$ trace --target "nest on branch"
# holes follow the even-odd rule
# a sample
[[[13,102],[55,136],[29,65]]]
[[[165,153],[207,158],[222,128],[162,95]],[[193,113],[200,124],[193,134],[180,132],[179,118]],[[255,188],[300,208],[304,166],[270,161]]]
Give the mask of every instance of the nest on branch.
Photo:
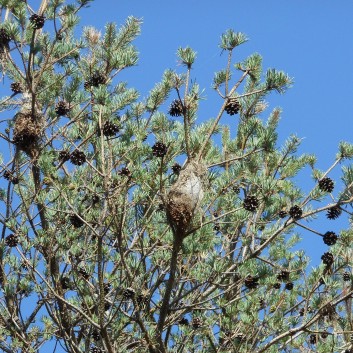
[[[207,174],[207,168],[204,164],[191,160],[187,162],[185,169],[181,170],[178,179],[172,186],[167,195],[166,202],[166,212],[167,218],[173,230],[174,235],[182,239],[190,228],[193,218],[200,208],[202,199],[204,194],[205,182],[205,178]]]
[[[39,152],[39,142],[43,132],[44,121],[42,116],[38,114],[33,114],[30,112],[20,112],[15,115],[14,121],[14,133],[13,140],[16,145],[30,157],[33,159],[37,157]]]

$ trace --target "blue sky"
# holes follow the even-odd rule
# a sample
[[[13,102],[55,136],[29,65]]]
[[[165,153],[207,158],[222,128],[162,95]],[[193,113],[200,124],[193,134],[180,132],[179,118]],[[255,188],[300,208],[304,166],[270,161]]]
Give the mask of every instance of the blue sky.
[[[216,116],[222,101],[211,88],[214,72],[226,66],[226,55],[219,56],[221,52],[218,47],[220,35],[230,28],[247,34],[249,41],[236,49],[233,57],[236,62],[257,51],[263,56],[263,66],[265,70],[272,67],[287,72],[294,80],[294,86],[283,95],[273,93],[267,99],[269,103],[268,113],[276,106],[282,107],[283,111],[279,129],[279,142],[282,143],[292,132],[303,139],[299,153],[314,153],[318,159],[317,167],[325,171],[334,161],[338,144],[342,140],[353,143],[352,129],[353,93],[353,5],[351,1],[343,0],[338,3],[326,0],[312,1],[297,0],[293,1],[269,0],[238,1],[234,0],[210,1],[182,0],[176,1],[139,0],[135,1],[121,0],[105,0],[93,2],[90,8],[81,13],[82,25],[94,25],[99,29],[103,29],[106,22],[116,22],[121,25],[129,15],[143,18],[142,34],[135,43],[140,53],[140,60],[138,66],[127,70],[120,78],[135,87],[145,96],[154,83],[158,82],[165,68],[179,69],[175,53],[178,47],[191,46],[199,54],[192,72],[192,78],[196,80],[205,91],[206,100],[201,102],[199,114],[200,122]],[[300,231],[305,240],[302,245],[312,257],[312,265],[320,264],[322,252],[329,250],[315,234]],[[342,217],[335,222],[329,221],[322,215],[319,220],[308,225],[320,232],[333,231],[337,232],[348,224]],[[298,181],[305,190],[310,191],[314,184],[310,176],[310,169],[298,175]],[[336,196],[340,188],[339,181],[340,167],[328,175],[337,181],[337,186],[334,192]],[[222,121],[237,124],[236,117],[229,118],[225,116]]]
[[[328,0],[310,1],[297,0],[293,1],[272,0],[242,1],[231,0],[213,1],[180,0],[176,2],[151,0],[147,1],[106,0],[93,2],[90,8],[83,11],[81,15],[83,25],[94,23],[97,28],[103,28],[104,24],[111,21],[122,23],[129,14],[144,19],[141,37],[135,42],[140,52],[139,67],[128,70],[124,77],[144,94],[159,80],[164,68],[177,68],[176,53],[177,47],[189,45],[199,53],[192,75],[206,91],[207,100],[201,104],[201,116],[207,119],[215,115],[220,102],[211,88],[213,73],[224,65],[226,60],[225,55],[221,56],[218,46],[220,35],[229,28],[246,33],[250,40],[235,52],[234,59],[240,61],[253,52],[259,52],[264,58],[264,68],[274,67],[286,71],[295,81],[294,86],[284,95],[273,94],[269,99],[270,107],[279,106],[283,107],[283,117],[280,129],[280,140],[292,133],[304,138],[302,151],[318,154],[319,166],[324,169],[329,166],[336,152],[340,140],[353,141],[351,130],[351,113],[353,106],[352,94],[353,80],[353,20],[353,3],[346,0],[339,1],[339,4]]]

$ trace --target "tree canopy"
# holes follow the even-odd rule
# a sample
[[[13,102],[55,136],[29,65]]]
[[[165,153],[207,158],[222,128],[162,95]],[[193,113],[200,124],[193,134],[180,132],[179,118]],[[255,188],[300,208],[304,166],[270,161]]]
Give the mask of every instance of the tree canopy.
[[[75,33],[80,11],[93,2],[89,0],[77,0],[73,3],[62,0],[43,1],[36,12],[31,1],[1,0],[0,53],[4,89],[8,92],[0,101],[1,120],[0,211],[1,237],[0,252],[0,349],[4,352],[109,352],[148,352],[152,353],[183,352],[352,352],[352,228],[342,229],[339,234],[321,227],[316,218],[323,213],[332,223],[341,216],[351,221],[353,194],[353,146],[345,141],[339,144],[336,158],[325,171],[317,169],[315,155],[297,153],[301,139],[292,134],[281,147],[276,133],[282,111],[278,108],[268,111],[265,99],[272,92],[283,93],[294,83],[290,75],[272,68],[263,70],[261,56],[257,53],[234,63],[233,50],[247,41],[246,35],[229,28],[220,36],[219,50],[227,55],[223,69],[215,73],[212,85],[221,102],[204,121],[199,122],[198,107],[204,93],[192,76],[192,69],[197,63],[196,53],[191,47],[177,48],[177,56],[185,71],[166,70],[145,99],[126,82],[120,81],[119,72],[137,65],[139,55],[133,41],[140,33],[141,19],[129,16],[124,24],[107,23],[103,33],[93,27],[85,27],[80,38]],[[310,259],[300,245],[303,230],[321,238],[327,248],[318,267],[309,267]],[[312,170],[311,191],[303,192],[297,175],[304,167]],[[339,165],[342,171],[341,191],[329,174]],[[235,119],[231,127],[221,122],[226,113]],[[221,143],[214,142],[217,135],[221,135]]]

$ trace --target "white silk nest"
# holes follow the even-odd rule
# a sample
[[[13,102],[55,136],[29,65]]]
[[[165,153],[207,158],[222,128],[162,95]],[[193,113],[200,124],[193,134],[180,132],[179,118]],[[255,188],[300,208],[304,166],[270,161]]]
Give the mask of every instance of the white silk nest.
[[[190,159],[187,163],[184,169],[180,173],[177,181],[171,187],[167,195],[167,200],[166,210],[168,219],[175,233],[181,236],[184,236],[188,229],[196,213],[199,211],[204,194],[205,178],[207,175],[207,167],[203,164]]]

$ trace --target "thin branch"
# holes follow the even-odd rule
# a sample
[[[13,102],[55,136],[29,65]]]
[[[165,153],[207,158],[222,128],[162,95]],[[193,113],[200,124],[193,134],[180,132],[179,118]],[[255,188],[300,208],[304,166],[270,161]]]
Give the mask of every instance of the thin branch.
[[[202,146],[199,151],[197,158],[198,161],[200,161],[202,157],[202,155],[209,141],[209,140],[214,132],[222,116],[223,112],[225,108],[228,103],[227,99],[225,99],[222,105],[214,123],[205,139],[205,140]],[[231,96],[243,81],[245,79],[249,72],[245,71],[241,78],[239,80],[234,86],[229,93],[229,97]]]
[[[166,352],[164,346],[161,335],[162,335],[164,325],[167,315],[169,306],[169,302],[172,290],[175,280],[175,276],[177,268],[178,258],[178,254],[182,244],[182,237],[177,234],[174,238],[172,253],[171,259],[170,260],[170,264],[169,277],[167,282],[165,291],[164,296],[162,301],[162,305],[160,310],[159,317],[157,325],[157,332],[159,343],[160,349],[162,353]]]
[[[232,50],[229,50],[228,52],[228,56],[226,72],[225,89],[225,96],[228,97],[228,90],[229,80],[230,68],[232,56]]]
[[[301,334],[309,327],[316,322],[321,318],[321,310],[328,304],[327,302],[324,304],[319,308],[317,313],[307,322],[303,324],[298,327],[291,329],[279,335],[273,339],[261,349],[257,352],[260,353],[265,352],[273,345],[284,338],[288,336],[291,336],[291,340],[293,339],[294,334],[298,334],[294,337],[298,337]],[[350,297],[353,293],[353,291],[350,291],[342,297],[332,302],[332,306],[335,306],[342,301]],[[290,341],[284,344],[285,347]]]
[[[255,147],[255,149],[241,156],[235,157],[232,158],[224,161],[212,164],[208,166],[207,167],[207,168],[211,168],[217,166],[222,166],[227,163],[238,160],[240,160],[251,155],[252,154],[257,153],[263,151],[263,148],[257,149]]]

